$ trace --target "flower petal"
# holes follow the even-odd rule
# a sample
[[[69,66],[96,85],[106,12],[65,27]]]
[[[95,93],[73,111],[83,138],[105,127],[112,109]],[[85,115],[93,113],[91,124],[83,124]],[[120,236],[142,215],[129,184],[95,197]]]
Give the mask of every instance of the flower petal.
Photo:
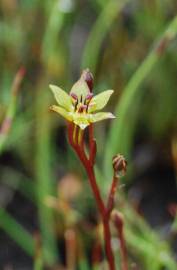
[[[97,122],[100,121],[107,119],[112,119],[116,117],[111,113],[109,112],[99,112],[101,113],[91,114],[90,115],[90,119],[89,119],[91,123]]]
[[[69,111],[71,111],[73,106],[72,105],[72,101],[70,96],[63,90],[57,86],[53,85],[49,85],[49,86],[53,93],[58,104],[64,108]]]
[[[83,99],[90,93],[90,92],[89,88],[86,82],[82,79],[81,79],[77,81],[73,86],[70,92],[71,93],[75,94],[80,99],[82,95]]]
[[[104,106],[105,108],[105,106],[109,100],[110,97],[114,91],[112,90],[107,90],[93,97],[89,105],[89,109],[88,112],[92,112],[94,111],[101,110]]]
[[[88,114],[78,113],[73,113],[73,122],[77,125],[82,129],[85,129],[90,123],[88,117],[89,115]]]
[[[58,113],[62,116],[69,121],[72,121],[73,120],[72,113],[67,111],[63,108],[55,105],[51,105],[53,106],[50,106],[50,110],[54,111]]]

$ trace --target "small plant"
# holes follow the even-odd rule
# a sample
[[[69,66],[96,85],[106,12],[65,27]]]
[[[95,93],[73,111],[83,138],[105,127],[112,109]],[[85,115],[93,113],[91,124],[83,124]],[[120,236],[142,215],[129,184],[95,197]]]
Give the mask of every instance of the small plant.
[[[70,94],[68,94],[60,88],[53,85],[49,85],[59,106],[53,105],[49,108],[63,116],[68,121],[68,135],[69,143],[76,153],[84,167],[87,173],[88,177],[97,205],[102,220],[104,233],[105,247],[105,252],[107,257],[109,268],[111,270],[115,270],[115,262],[113,249],[111,243],[111,233],[110,224],[113,223],[118,232],[122,262],[122,270],[128,270],[127,262],[127,258],[123,230],[123,219],[121,214],[117,210],[113,210],[115,205],[114,200],[119,181],[120,176],[124,175],[126,171],[126,167],[127,163],[122,155],[116,155],[113,159],[113,168],[114,172],[111,187],[108,196],[107,202],[105,203],[102,198],[99,187],[98,187],[95,175],[94,168],[97,146],[94,137],[93,123],[106,119],[111,119],[116,117],[111,112],[97,112],[105,106],[113,92],[113,90],[107,90],[95,96],[93,94],[93,77],[90,71],[87,69],[82,72],[80,79],[75,83],[70,92]],[[89,140],[88,147],[88,151],[86,151],[86,142],[85,138],[86,128],[88,128]]]

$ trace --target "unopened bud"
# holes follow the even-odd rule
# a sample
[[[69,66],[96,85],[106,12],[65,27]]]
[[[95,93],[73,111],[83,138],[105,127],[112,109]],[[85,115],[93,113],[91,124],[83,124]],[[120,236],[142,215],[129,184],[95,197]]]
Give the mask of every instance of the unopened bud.
[[[119,229],[123,227],[124,221],[124,219],[122,213],[118,212],[120,211],[114,210],[113,210],[111,214],[111,218],[112,222],[116,225],[115,226],[119,228]]]
[[[93,76],[89,69],[86,69],[82,71],[81,78],[85,79],[84,80],[87,84],[90,90],[90,92],[92,92],[94,79],[93,80]]]
[[[126,172],[127,166],[127,162],[126,160],[122,155],[118,154],[117,155],[113,157],[112,162],[115,176],[118,177],[124,176]]]

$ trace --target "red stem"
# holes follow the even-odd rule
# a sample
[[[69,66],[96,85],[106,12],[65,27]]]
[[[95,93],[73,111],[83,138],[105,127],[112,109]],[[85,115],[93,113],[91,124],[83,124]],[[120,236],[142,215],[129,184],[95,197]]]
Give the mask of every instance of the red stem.
[[[121,254],[122,258],[122,270],[128,270],[127,257],[127,252],[125,242],[123,230],[123,227],[122,229],[119,233],[120,247]]]
[[[110,269],[111,270],[115,270],[115,264],[114,255],[112,250],[111,241],[111,235],[109,223],[109,219],[107,215],[106,215],[104,219],[103,220],[104,235],[105,243],[105,249],[108,260],[109,265]]]
[[[114,175],[113,178],[111,187],[108,198],[107,205],[107,214],[110,216],[112,210],[114,206],[114,200],[116,191],[118,186],[119,180],[119,178]]]
[[[120,243],[120,249],[122,261],[121,266],[121,270],[128,270],[127,253],[125,242],[124,233],[123,226],[124,228],[124,223],[122,218],[118,212],[116,214],[115,212],[114,221],[115,226],[117,229],[118,235]]]
[[[94,170],[94,161],[96,153],[96,143],[93,137],[93,127],[90,127],[89,132],[89,137],[90,155],[88,159],[84,150],[83,141],[79,145],[78,142],[78,137],[74,142],[73,138],[74,124],[70,123],[69,122],[68,129],[68,133],[69,141],[72,147],[73,147],[86,170],[92,190],[98,207],[100,213],[103,221],[104,233],[105,245],[105,249],[110,269],[111,270],[115,270],[115,266],[114,257],[111,244],[111,236],[109,223],[110,215],[107,215],[107,209],[105,206],[100,193],[96,180]]]

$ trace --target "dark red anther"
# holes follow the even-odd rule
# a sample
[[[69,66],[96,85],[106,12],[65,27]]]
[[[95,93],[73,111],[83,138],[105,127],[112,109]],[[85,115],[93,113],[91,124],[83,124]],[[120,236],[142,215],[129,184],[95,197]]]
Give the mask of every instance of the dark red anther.
[[[78,98],[76,94],[72,93],[70,93],[70,95],[74,100],[78,100]]]
[[[79,114],[80,113],[87,109],[87,105],[80,105],[79,109],[78,110]]]
[[[84,69],[81,75],[81,78],[83,78],[87,84],[89,88],[90,92],[92,92],[93,88],[93,83],[94,81],[93,76],[89,69],[85,69],[85,71]]]
[[[94,94],[93,96],[93,93],[89,93],[86,97],[86,100],[89,101],[93,98]]]

